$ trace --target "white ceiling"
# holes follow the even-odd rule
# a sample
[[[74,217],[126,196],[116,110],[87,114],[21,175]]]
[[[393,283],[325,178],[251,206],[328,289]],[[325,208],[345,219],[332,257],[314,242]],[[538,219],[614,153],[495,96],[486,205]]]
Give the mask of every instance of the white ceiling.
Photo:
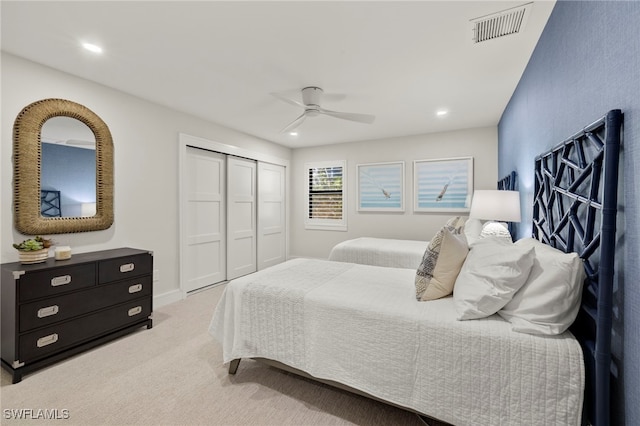
[[[193,115],[285,146],[296,147],[375,139],[496,125],[514,90],[553,8],[554,1],[535,1],[521,33],[474,45],[471,19],[527,3],[523,1],[286,1],[282,2],[210,1],[103,1],[37,1],[1,1],[1,50]],[[369,125],[322,116],[306,119],[295,137],[279,131],[301,114],[303,110],[274,98],[269,93],[297,89],[307,86],[321,86],[327,94],[339,94],[343,97],[325,97],[322,107],[333,110],[376,115],[376,121]],[[83,40],[103,46],[102,55],[92,54],[79,47]],[[437,109],[447,109],[450,113],[443,118],[435,115]]]

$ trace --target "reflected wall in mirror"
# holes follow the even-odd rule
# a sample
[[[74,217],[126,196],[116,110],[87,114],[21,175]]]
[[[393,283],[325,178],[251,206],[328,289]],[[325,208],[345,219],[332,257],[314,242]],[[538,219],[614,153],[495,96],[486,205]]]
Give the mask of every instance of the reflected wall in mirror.
[[[96,162],[95,139],[94,135],[90,128],[81,121],[68,117],[59,116],[48,119],[43,125],[41,131],[42,155],[40,176],[41,196],[41,215],[45,217],[87,217],[94,216],[96,212]]]
[[[19,232],[32,235],[43,235],[101,230],[109,228],[113,222],[113,144],[109,128],[98,116],[86,107],[71,101],[60,99],[45,99],[31,104],[24,108],[17,117],[14,124],[14,223]]]

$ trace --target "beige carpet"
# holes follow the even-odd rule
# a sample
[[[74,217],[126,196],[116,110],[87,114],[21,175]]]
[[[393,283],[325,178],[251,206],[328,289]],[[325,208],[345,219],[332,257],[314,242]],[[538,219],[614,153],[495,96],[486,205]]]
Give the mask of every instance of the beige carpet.
[[[214,308],[223,290],[223,285],[189,296],[186,300],[157,309],[154,313],[154,327],[150,330],[142,329],[135,333],[24,377],[21,383],[12,385],[10,375],[2,369],[0,396],[2,411],[0,419],[1,424],[122,425],[398,425],[416,426],[425,425],[414,414],[272,368],[251,360],[243,360],[235,376],[227,375],[227,366],[222,364],[221,348],[207,332]],[[69,417],[57,420],[16,420],[11,413],[21,410],[34,418],[43,413],[37,410],[57,410],[58,417]]]

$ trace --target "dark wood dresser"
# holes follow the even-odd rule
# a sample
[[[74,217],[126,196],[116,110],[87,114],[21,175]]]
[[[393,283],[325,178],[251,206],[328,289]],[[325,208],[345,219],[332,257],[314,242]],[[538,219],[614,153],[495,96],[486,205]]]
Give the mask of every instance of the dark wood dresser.
[[[152,328],[152,297],[153,253],[129,247],[88,253],[76,254],[67,260],[48,259],[45,263],[25,265],[18,262],[2,264],[1,281],[1,350],[2,366],[13,374],[13,384],[21,381],[23,375],[131,332],[142,326]]]

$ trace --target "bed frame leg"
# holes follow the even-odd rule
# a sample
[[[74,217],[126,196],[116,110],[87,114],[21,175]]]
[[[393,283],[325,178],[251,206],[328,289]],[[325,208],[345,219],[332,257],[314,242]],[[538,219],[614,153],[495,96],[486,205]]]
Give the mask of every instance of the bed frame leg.
[[[231,375],[237,374],[236,373],[241,359],[235,359],[230,362],[229,367],[228,373]]]

